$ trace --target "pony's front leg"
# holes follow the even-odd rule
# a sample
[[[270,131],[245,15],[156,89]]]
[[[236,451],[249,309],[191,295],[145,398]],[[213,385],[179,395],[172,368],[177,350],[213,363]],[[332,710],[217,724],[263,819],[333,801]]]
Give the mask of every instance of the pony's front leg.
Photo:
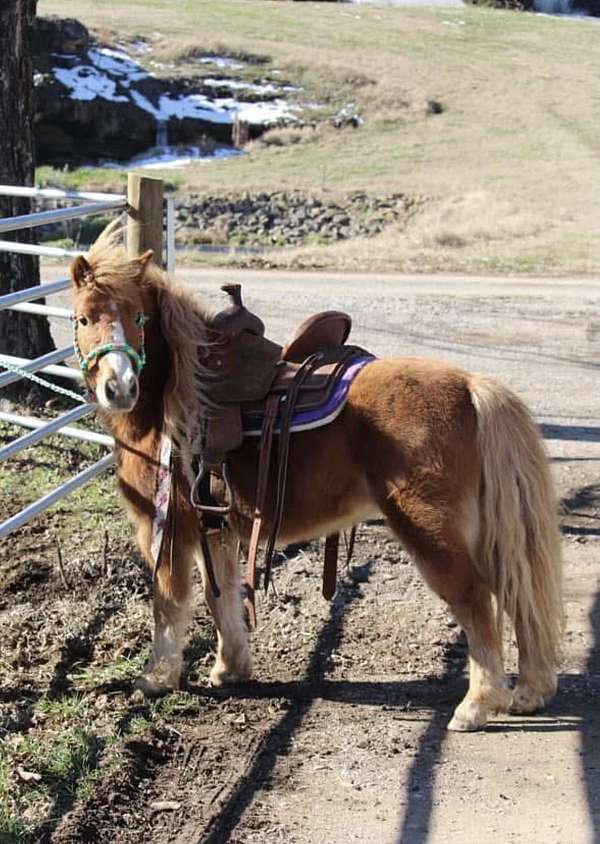
[[[209,532],[207,538],[212,565],[220,594],[218,599],[214,594],[207,575],[205,560],[202,554],[199,555],[199,565],[203,579],[204,595],[216,625],[218,642],[216,659],[210,674],[210,681],[214,686],[243,681],[249,679],[252,671],[252,659],[249,644],[249,637],[243,607],[236,538],[230,530],[224,529],[219,531]]]
[[[136,687],[149,697],[162,695],[173,689],[179,688],[183,662],[183,650],[186,632],[190,618],[191,573],[193,566],[193,554],[190,548],[182,542],[177,540],[171,554],[169,543],[165,540],[161,561],[154,579],[153,611],[154,615],[154,634],[152,655],[143,673],[136,682]]]

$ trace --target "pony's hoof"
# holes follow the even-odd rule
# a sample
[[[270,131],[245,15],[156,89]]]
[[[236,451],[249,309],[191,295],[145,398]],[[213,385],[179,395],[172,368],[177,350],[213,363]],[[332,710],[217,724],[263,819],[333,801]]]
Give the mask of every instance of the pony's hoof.
[[[135,688],[133,696],[134,702],[146,699],[157,699],[165,696],[174,690],[172,686],[148,676],[143,675],[138,677],[135,683]]]
[[[526,686],[521,686],[517,685],[514,690],[511,704],[508,711],[512,714],[531,714],[539,711],[543,709],[546,703],[544,695]]]
[[[481,729],[486,725],[488,717],[487,710],[480,704],[473,701],[463,701],[457,708],[447,728],[449,731],[464,732],[469,732]]]
[[[234,669],[227,669],[222,663],[218,663],[213,666],[209,676],[209,681],[212,686],[219,687],[230,684],[234,684],[244,682],[249,680],[251,676],[251,665]]]
[[[482,724],[477,723],[460,718],[455,715],[449,723],[447,728],[449,731],[462,732],[470,732],[478,730],[485,726],[486,721]]]

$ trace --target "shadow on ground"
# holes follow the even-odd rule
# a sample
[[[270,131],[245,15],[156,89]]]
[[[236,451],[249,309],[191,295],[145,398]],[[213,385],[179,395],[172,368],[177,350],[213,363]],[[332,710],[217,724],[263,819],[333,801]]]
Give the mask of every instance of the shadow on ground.
[[[466,682],[449,657],[456,654],[457,642],[447,643],[446,672],[433,683],[421,681],[397,682],[365,682],[326,680],[324,676],[328,658],[341,639],[349,603],[339,592],[311,656],[306,676],[297,682],[279,683],[256,683],[221,693],[215,690],[197,689],[199,695],[286,698],[290,708],[271,729],[259,746],[250,764],[213,817],[202,839],[203,844],[214,844],[230,840],[245,812],[274,770],[278,756],[287,754],[291,738],[300,727],[305,716],[316,698],[360,705],[383,705],[404,708],[410,700],[412,713],[417,709],[425,709],[430,720],[422,734],[409,773],[405,793],[399,800],[405,809],[395,844],[425,844],[430,835],[438,765],[447,735],[446,726],[452,710],[466,692]],[[590,613],[593,640],[585,675],[564,674],[559,678],[559,692],[546,715],[497,720],[488,726],[488,732],[516,732],[542,733],[578,730],[581,734],[581,769],[595,841],[600,841],[600,710],[596,703],[600,696],[600,591]],[[567,514],[594,520],[594,506],[600,499],[600,485],[592,485],[576,492],[564,502]],[[598,534],[598,530],[588,525],[580,527],[563,526],[564,533]],[[463,636],[460,646],[462,670],[466,662],[466,643]],[[368,575],[372,564],[370,560],[363,568]]]

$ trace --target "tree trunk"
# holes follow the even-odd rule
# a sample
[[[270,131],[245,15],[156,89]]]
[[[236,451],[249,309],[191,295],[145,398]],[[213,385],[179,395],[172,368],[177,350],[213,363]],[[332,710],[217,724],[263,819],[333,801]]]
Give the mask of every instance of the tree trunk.
[[[32,33],[37,0],[0,0],[0,184],[8,185],[29,186],[33,184],[34,176],[33,112],[33,87],[31,49]],[[47,318],[6,311],[0,311],[0,352],[32,358],[49,351],[53,346]],[[0,296],[39,283],[39,261],[37,257],[0,252]],[[30,213],[30,200],[0,196],[0,217]],[[0,238],[32,242],[31,229],[18,232],[3,234]]]

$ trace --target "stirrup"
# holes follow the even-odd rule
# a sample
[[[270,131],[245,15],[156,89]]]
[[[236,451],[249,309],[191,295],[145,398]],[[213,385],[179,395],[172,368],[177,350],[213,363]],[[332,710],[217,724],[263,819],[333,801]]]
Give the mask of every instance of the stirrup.
[[[216,505],[204,504],[200,499],[200,486],[204,478],[211,473],[211,469],[205,467],[203,462],[200,462],[199,467],[190,495],[190,500],[193,507],[199,511],[221,515],[225,515],[230,513],[233,507],[233,491],[230,483],[226,461],[222,461],[219,472],[225,486],[225,499],[226,503],[223,505]]]

